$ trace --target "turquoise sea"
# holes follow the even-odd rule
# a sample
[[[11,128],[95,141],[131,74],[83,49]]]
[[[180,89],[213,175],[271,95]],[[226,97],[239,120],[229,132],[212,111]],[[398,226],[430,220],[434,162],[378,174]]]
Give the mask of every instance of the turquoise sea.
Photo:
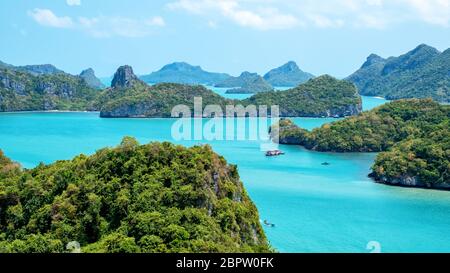
[[[265,158],[258,141],[182,141],[177,143],[185,145],[208,143],[231,163],[238,165],[239,172],[248,192],[259,209],[260,217],[276,224],[275,228],[265,227],[266,233],[273,247],[282,252],[370,252],[366,247],[370,241],[378,242],[382,252],[450,252],[450,192],[392,187],[373,183],[367,176],[375,154],[340,154],[311,152],[300,147],[282,146],[287,155],[275,158]],[[8,156],[29,168],[41,162],[50,163],[60,159],[69,159],[80,153],[91,154],[101,147],[117,145],[123,136],[134,136],[144,143],[151,141],[172,141],[171,127],[175,120],[171,119],[100,119],[97,113],[2,113],[0,117],[0,147]],[[304,128],[311,129],[336,119],[323,119],[295,118],[295,122]],[[384,103],[384,99],[364,98],[364,106],[366,110]],[[321,166],[324,161],[331,162],[331,166]]]

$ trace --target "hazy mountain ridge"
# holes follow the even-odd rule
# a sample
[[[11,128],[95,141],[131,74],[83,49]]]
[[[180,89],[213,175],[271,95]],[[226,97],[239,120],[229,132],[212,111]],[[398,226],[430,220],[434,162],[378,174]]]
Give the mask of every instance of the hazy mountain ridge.
[[[306,82],[310,79],[314,78],[315,76],[309,73],[302,71],[294,61],[289,61],[289,62],[277,68],[273,69],[264,75],[264,79],[274,87],[295,87],[301,84]]]
[[[152,84],[159,83],[171,83],[194,84],[200,84],[213,85],[226,79],[230,77],[230,75],[223,73],[217,73],[209,72],[204,70],[199,66],[193,66],[185,62],[177,62],[170,64],[166,65],[158,71],[152,73],[148,75],[144,75],[140,77],[144,82]]]

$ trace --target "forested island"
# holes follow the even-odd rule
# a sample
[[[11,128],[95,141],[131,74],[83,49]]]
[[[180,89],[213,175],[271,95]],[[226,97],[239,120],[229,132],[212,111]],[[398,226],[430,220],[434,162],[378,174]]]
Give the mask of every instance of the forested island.
[[[250,94],[264,92],[268,92],[273,90],[273,87],[267,82],[259,75],[257,73],[243,72],[240,76],[236,77],[231,77],[215,85],[215,87],[226,88],[232,88],[226,91],[226,92],[230,94]]]
[[[0,111],[39,111],[60,110],[83,111],[100,111],[100,117],[116,118],[131,117],[171,117],[171,111],[174,106],[182,104],[193,108],[194,97],[202,97],[203,105],[220,105],[225,112],[225,106],[241,104],[245,106],[250,104],[271,106],[275,104],[281,106],[281,116],[328,117],[343,117],[359,113],[361,109],[361,101],[356,89],[351,83],[339,80],[329,76],[323,76],[287,91],[270,91],[255,95],[249,99],[241,101],[227,99],[200,85],[191,85],[171,83],[163,83],[150,86],[137,77],[130,66],[122,66],[116,71],[111,87],[103,90],[98,90],[99,84],[95,77],[93,70],[86,70],[79,76],[61,73],[35,75],[12,68],[4,67],[0,69]]]
[[[79,242],[82,252],[120,253],[161,252],[271,252],[261,226],[257,210],[247,194],[240,179],[236,166],[227,164],[224,158],[215,154],[209,146],[198,146],[187,148],[167,143],[154,143],[139,145],[135,139],[126,136],[118,147],[101,149],[91,156],[80,155],[71,160],[59,161],[49,165],[41,164],[33,169],[22,169],[19,164],[12,162],[0,150],[0,253],[34,253],[71,252],[65,247],[72,242]]]
[[[297,88],[285,91],[261,93],[242,101],[226,99],[202,86],[195,86],[176,84],[161,84],[149,86],[142,82],[134,75],[131,67],[125,66],[118,69],[116,73],[112,88],[103,91],[99,96],[97,108],[101,109],[100,117],[170,117],[172,107],[182,104],[193,108],[194,97],[202,97],[203,105],[220,105],[225,112],[225,106],[239,104],[246,105],[265,105],[269,107],[273,105],[280,105],[280,116],[333,117],[343,117],[359,113],[361,109],[361,100],[354,85],[348,82],[342,81],[329,76],[325,76],[313,79]]]
[[[344,117],[359,114],[362,110],[362,104],[361,99],[356,88],[352,83],[334,78],[328,75],[324,75],[319,77],[311,79],[295,88],[284,91],[275,91],[256,94],[248,99],[242,101],[244,105],[252,104],[255,105],[279,105],[280,109],[281,117]]]
[[[430,46],[422,44],[409,52],[398,57],[383,58],[375,54],[370,55],[360,69],[346,79],[357,85],[361,95],[372,96],[379,96],[384,97],[390,100],[406,98],[432,98],[437,101],[450,103],[450,49],[441,52]]]
[[[97,97],[97,90],[89,86],[87,82],[81,77],[71,75],[63,73],[44,73],[40,74],[27,72],[22,69],[18,69],[5,67],[0,67],[0,111],[4,112],[9,111],[35,111],[58,110],[86,111],[95,110],[93,105]]]
[[[278,135],[280,144],[301,145],[309,149],[324,152],[381,152],[376,159],[371,176],[377,181],[381,183],[406,186],[450,189],[450,106],[437,103],[429,99],[412,99],[395,101],[356,116],[325,125],[320,128],[309,131],[302,129],[289,120],[281,120],[278,126],[271,127],[271,135],[276,140]]]

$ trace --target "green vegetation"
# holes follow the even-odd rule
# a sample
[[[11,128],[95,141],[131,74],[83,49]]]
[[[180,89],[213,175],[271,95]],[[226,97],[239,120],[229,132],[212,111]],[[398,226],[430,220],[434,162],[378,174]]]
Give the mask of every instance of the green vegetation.
[[[268,92],[273,90],[273,87],[268,83],[259,75],[256,73],[244,72],[238,77],[231,77],[215,85],[216,87],[229,88],[234,88],[227,91],[227,93],[243,94],[248,93],[253,93]]]
[[[54,74],[44,74],[36,76],[26,72],[22,72],[7,68],[0,68],[0,111],[22,111],[45,110],[93,110],[92,107],[98,93],[93,89],[87,86],[86,82],[81,78],[62,73]]]
[[[177,105],[188,105],[192,111],[194,104],[194,97],[202,97],[203,105],[221,105],[225,110],[225,105],[231,102],[203,86],[199,85],[195,86],[178,84],[165,83],[149,86],[139,80],[135,80],[130,88],[113,88],[103,91],[99,97],[97,104],[101,111],[101,117],[171,117],[172,108]]]
[[[262,79],[262,78],[258,76],[258,77],[252,80],[246,81],[241,87],[227,90],[226,93],[231,94],[249,94],[273,91],[273,87]]]
[[[284,120],[279,123],[279,127],[274,126],[271,131],[272,137],[280,136],[280,143],[285,144],[302,145],[311,150],[334,152],[380,152],[373,167],[373,175],[379,182],[406,184],[408,180],[412,180],[411,186],[444,187],[450,180],[450,106],[437,104],[430,99],[412,99],[392,102],[368,112],[323,126],[310,132],[300,128],[290,121]]]
[[[306,116],[313,117],[339,117],[357,114],[361,111],[361,100],[356,88],[352,83],[336,79],[328,75],[324,75],[309,81],[295,88],[285,91],[276,91],[256,94],[250,98],[243,101],[245,105],[249,104],[262,105],[279,105],[282,117],[302,117]]]
[[[255,105],[280,105],[281,116],[334,116],[338,117],[356,114],[361,111],[361,100],[353,84],[335,79],[329,76],[323,76],[312,80],[296,88],[286,91],[259,93],[246,100],[240,101],[226,99],[202,86],[195,86],[175,84],[160,84],[150,87],[138,80],[134,80],[130,87],[118,87],[105,90],[100,96],[98,103],[102,117],[170,117],[172,108],[180,104],[189,106],[192,111],[194,97],[203,97],[203,105],[220,105],[225,112],[225,106],[230,104]]]
[[[450,188],[450,124],[448,119],[440,124],[430,133],[423,137],[417,138],[411,138],[401,142],[388,151],[380,154],[377,158],[372,168],[373,172],[372,176],[376,179],[387,182],[402,179],[413,178],[415,183],[425,187],[431,187]],[[401,181],[396,182],[401,184]]]
[[[259,221],[257,210],[245,191],[239,177],[236,166],[229,165],[208,146],[186,148],[168,143],[155,143],[139,146],[135,139],[126,137],[117,148],[105,148],[90,156],[81,155],[67,161],[59,161],[50,165],[42,164],[32,170],[20,170],[0,152],[0,252],[40,253],[69,251],[65,248],[69,242],[79,241],[83,252],[106,252],[110,253],[139,252],[270,252],[269,247]]]
[[[401,56],[384,59],[378,56],[374,55],[369,56],[366,62],[360,69],[346,79],[357,85],[361,95],[376,96],[381,96],[392,100],[406,98],[432,98],[437,101],[442,102],[450,102],[450,48],[442,53],[435,49],[426,45],[420,45],[415,49]]]
[[[67,74],[50,74],[35,76],[27,73],[5,68],[0,68],[0,111],[64,110],[101,110],[100,117],[171,117],[172,108],[178,105],[185,105],[193,109],[194,97],[201,97],[203,106],[210,105],[220,105],[225,112],[226,105],[265,105],[269,107],[273,105],[280,105],[281,116],[288,117],[340,117],[358,114],[361,110],[361,100],[354,85],[345,81],[341,81],[326,75],[311,80],[306,83],[287,91],[272,91],[257,94],[248,99],[241,101],[227,99],[202,86],[165,83],[150,86],[137,78],[129,65],[119,68],[113,80],[113,86],[102,91],[98,91],[88,86],[87,82],[81,77],[72,76]],[[93,76],[93,70],[84,73]],[[242,92],[246,88],[240,88],[237,92]],[[250,85],[255,84],[251,80]]]

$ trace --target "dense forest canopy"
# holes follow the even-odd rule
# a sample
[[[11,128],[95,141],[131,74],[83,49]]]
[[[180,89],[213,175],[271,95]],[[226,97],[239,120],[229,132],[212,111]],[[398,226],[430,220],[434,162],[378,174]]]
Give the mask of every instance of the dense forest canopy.
[[[186,148],[168,143],[153,143],[140,146],[135,139],[126,137],[118,147],[101,149],[91,156],[80,155],[71,160],[61,161],[48,165],[42,164],[31,170],[21,170],[0,152],[0,252],[38,253],[65,252],[67,244],[75,241],[81,244],[82,252],[271,252],[260,224],[257,210],[245,191],[235,166],[226,164],[225,159],[215,154],[209,146]]]
[[[280,105],[281,116],[286,117],[301,117],[305,116],[322,117],[327,117],[334,116],[338,117],[354,115],[361,111],[361,98],[358,94],[356,87],[352,83],[336,79],[328,75],[324,75],[313,79],[295,88],[285,91],[279,91],[260,93],[253,96],[243,101],[244,104],[267,105]]]
[[[279,127],[274,126],[271,131],[274,138],[277,133],[282,144],[302,145],[309,149],[326,152],[384,152],[379,154],[373,168],[375,177],[379,179],[388,180],[412,177],[420,179],[420,183],[429,186],[450,183],[450,106],[437,103],[429,99],[412,99],[395,101],[382,106],[368,112],[323,126],[310,132],[295,125],[289,120],[283,120],[279,123]]]

